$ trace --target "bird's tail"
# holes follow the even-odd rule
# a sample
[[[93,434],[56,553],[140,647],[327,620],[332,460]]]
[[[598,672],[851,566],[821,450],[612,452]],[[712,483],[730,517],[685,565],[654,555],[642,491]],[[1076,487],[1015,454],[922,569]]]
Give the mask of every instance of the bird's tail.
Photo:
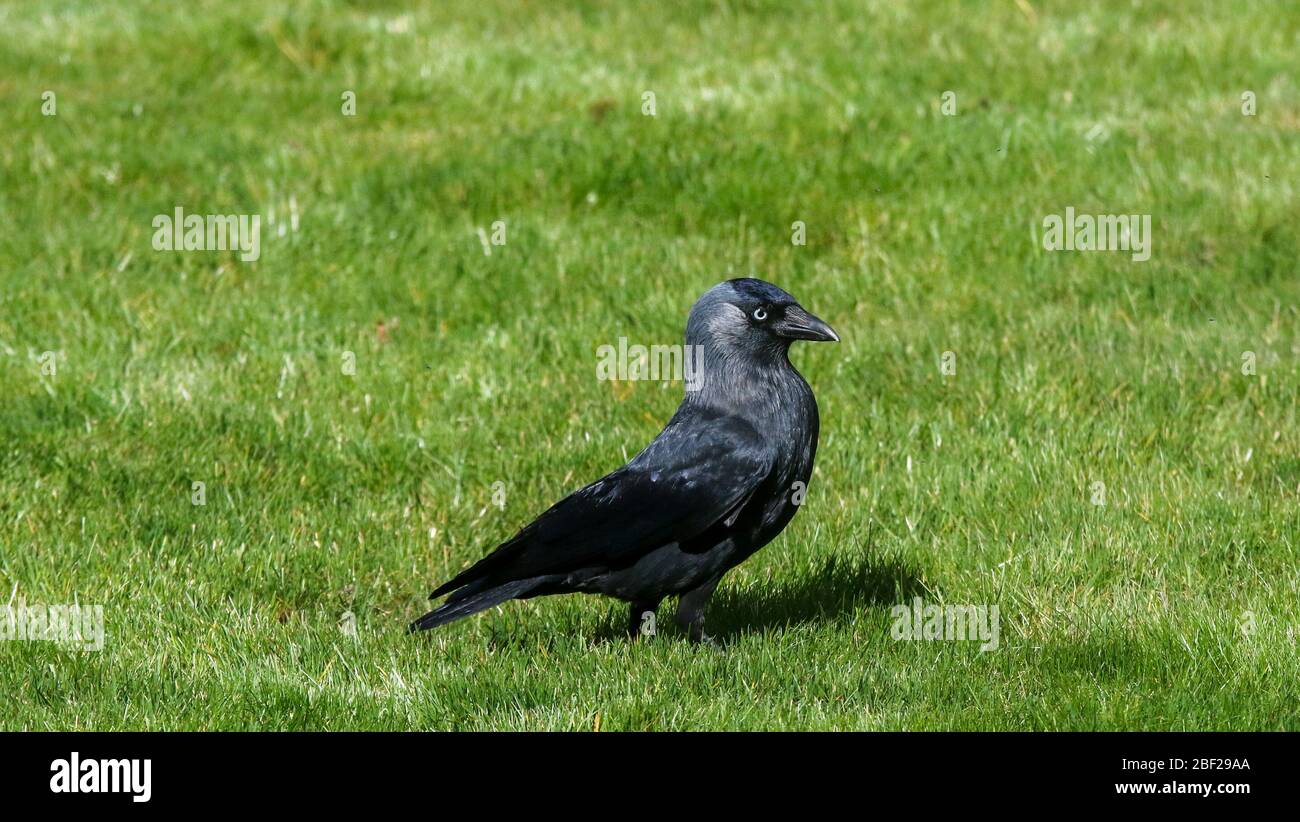
[[[454,594],[444,603],[410,624],[409,631],[413,632],[430,629],[466,617],[527,593],[540,585],[544,581],[541,577],[510,581],[497,586],[459,596]]]

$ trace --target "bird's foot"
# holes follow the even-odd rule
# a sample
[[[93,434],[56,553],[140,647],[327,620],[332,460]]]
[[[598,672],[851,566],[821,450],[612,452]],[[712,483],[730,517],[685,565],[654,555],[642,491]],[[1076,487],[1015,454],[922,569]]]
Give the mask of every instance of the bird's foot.
[[[702,623],[693,623],[689,629],[689,636],[691,643],[697,645],[708,648],[716,652],[725,652],[725,647],[721,641],[703,631]]]
[[[723,642],[712,636],[704,634],[698,643],[701,647],[705,647],[714,652],[721,654],[726,652],[726,647]]]

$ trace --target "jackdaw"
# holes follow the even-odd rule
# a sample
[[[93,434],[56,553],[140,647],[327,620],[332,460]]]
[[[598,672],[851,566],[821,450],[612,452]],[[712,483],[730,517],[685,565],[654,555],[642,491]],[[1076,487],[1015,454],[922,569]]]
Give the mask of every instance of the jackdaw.
[[[812,472],[819,431],[818,409],[811,388],[789,361],[788,350],[794,340],[839,341],[834,329],[805,310],[784,290],[758,279],[740,278],[718,284],[701,297],[688,315],[685,342],[702,350],[702,370],[664,430],[628,464],[563,499],[485,557],[431,593],[431,599],[450,593],[446,601],[410,625],[412,632],[445,624],[509,600],[572,592],[604,594],[631,603],[628,630],[633,635],[650,622],[664,597],[680,597],[675,619],[694,642],[709,640],[703,631],[705,605],[724,574],[776,537],[796,514]]]

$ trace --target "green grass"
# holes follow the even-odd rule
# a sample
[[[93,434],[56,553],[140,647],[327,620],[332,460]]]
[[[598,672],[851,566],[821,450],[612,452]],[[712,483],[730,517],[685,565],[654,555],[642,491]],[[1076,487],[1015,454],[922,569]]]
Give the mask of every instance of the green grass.
[[[107,638],[99,653],[39,642],[0,642],[0,729],[828,729],[1296,729],[1298,713],[1300,244],[1300,18],[1283,5],[1198,2],[825,3],[739,2],[652,4],[224,2],[106,4],[88,1],[0,6],[0,596],[104,606]],[[726,653],[693,647],[670,627],[643,644],[621,639],[622,605],[584,596],[513,603],[424,637],[403,633],[431,590],[568,491],[619,465],[655,435],[680,398],[681,384],[597,382],[595,348],[624,336],[645,344],[678,342],[691,301],[719,279],[750,274],[779,283],[841,332],[841,345],[798,345],[793,357],[818,394],[823,424],[818,465],[803,511],[780,538],[723,580],[709,617]],[[1071,206],[1081,213],[1151,213],[1155,240],[1147,263],[1120,253],[1046,253],[1033,240],[1044,216]],[[180,205],[192,212],[262,214],[262,259],[248,264],[225,252],[154,252],[151,219]],[[1001,644],[893,641],[890,608],[917,595],[932,603],[999,604]],[[476,232],[506,220],[508,243],[486,256]],[[41,116],[42,91],[57,93],[57,116]],[[956,91],[958,115],[940,114],[943,91]],[[343,91],[356,91],[357,116],[341,116]],[[793,221],[807,223],[807,246],[791,245]],[[957,375],[939,374],[942,352],[956,353]],[[1243,91],[1256,92],[1258,115],[1242,116]],[[640,113],[644,91],[656,93],[657,117]],[[206,506],[191,505],[193,481],[206,482]],[[356,376],[341,374],[343,351],[356,352]],[[507,487],[504,511],[491,505],[494,482]],[[1242,374],[1242,352],[1256,352],[1257,374]],[[355,639],[338,628],[345,611],[356,615]],[[44,351],[56,352],[57,374],[41,374]]]

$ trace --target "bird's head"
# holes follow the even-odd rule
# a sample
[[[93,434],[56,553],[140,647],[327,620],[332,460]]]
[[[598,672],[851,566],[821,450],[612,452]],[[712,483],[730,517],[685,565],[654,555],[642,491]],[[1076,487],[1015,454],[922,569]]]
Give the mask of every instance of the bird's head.
[[[757,358],[770,353],[785,352],[793,340],[826,341],[839,341],[839,337],[829,325],[803,308],[790,294],[771,284],[754,278],[739,278],[720,283],[704,294],[693,307],[688,318],[686,343],[717,348],[729,354],[751,354]]]

